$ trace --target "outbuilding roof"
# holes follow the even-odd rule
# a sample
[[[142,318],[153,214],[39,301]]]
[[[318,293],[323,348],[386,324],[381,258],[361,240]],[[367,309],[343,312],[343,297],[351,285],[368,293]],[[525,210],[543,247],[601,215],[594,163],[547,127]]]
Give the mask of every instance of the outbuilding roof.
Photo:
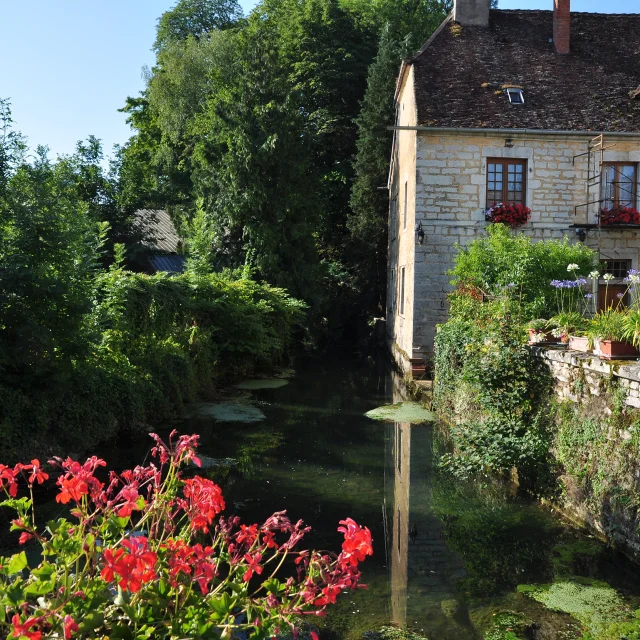
[[[171,254],[179,252],[180,244],[181,240],[170,216],[166,210],[141,209],[135,212],[135,219],[134,223],[142,234],[144,239],[142,243],[146,249],[150,251]]]
[[[571,13],[571,52],[565,56],[557,54],[552,43],[553,11],[491,10],[489,27],[463,27],[450,21],[413,60],[418,125],[436,127],[494,128],[628,132],[640,132],[640,91],[633,97],[640,84],[640,14],[619,14]],[[523,89],[524,104],[511,104],[505,90],[509,85]]]

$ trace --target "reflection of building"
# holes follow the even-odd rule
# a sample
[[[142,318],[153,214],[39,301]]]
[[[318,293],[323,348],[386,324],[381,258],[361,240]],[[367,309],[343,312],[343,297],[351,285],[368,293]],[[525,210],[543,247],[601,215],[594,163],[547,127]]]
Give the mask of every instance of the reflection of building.
[[[388,560],[391,573],[391,613],[393,623],[414,628],[441,628],[440,639],[466,639],[466,629],[458,625],[452,613],[455,608],[455,580],[463,575],[461,562],[447,547],[442,535],[442,524],[430,510],[431,492],[430,487],[433,469],[433,427],[429,425],[412,425],[408,423],[396,423],[391,434],[387,468],[388,479],[387,506],[389,529]]]

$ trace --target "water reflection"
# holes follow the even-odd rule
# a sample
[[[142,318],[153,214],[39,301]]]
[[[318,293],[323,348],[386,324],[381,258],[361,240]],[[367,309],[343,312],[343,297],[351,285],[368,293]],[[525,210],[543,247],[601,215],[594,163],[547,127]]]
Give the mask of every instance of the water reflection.
[[[389,494],[387,512],[391,543],[388,550],[391,579],[391,616],[394,624],[419,628],[438,628],[441,638],[472,638],[459,627],[464,616],[460,604],[457,600],[456,581],[464,576],[464,568],[458,556],[449,549],[443,534],[443,525],[431,509],[432,490],[430,483],[434,470],[433,429],[432,425],[412,425],[408,423],[395,423],[391,429],[388,451],[387,475],[390,481],[387,485]]]

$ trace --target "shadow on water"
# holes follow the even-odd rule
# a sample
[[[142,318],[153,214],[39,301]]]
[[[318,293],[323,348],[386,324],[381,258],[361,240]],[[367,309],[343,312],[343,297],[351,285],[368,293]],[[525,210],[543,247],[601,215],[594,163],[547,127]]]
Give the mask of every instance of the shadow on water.
[[[518,501],[499,487],[457,483],[437,472],[439,444],[436,426],[374,422],[363,413],[394,399],[391,378],[381,365],[344,361],[324,361],[301,366],[286,386],[252,391],[253,400],[267,418],[263,422],[244,424],[192,418],[174,426],[181,432],[201,434],[201,454],[215,459],[232,458],[236,464],[206,471],[223,485],[228,510],[246,521],[257,521],[285,508],[293,520],[300,518],[313,527],[306,545],[317,548],[338,549],[342,539],[336,530],[339,520],[350,516],[373,531],[375,555],[363,565],[363,578],[370,588],[347,593],[320,624],[324,640],[361,639],[363,632],[391,622],[405,626],[433,640],[460,640],[522,638],[548,640],[580,638],[575,621],[565,614],[555,613],[515,589],[518,585],[548,583],[562,575],[591,577],[610,583],[635,607],[640,588],[627,562],[583,534],[574,531],[539,506]],[[101,455],[121,466],[139,463],[148,449],[147,443],[138,442]],[[492,634],[499,616],[515,615],[521,623],[522,635]]]

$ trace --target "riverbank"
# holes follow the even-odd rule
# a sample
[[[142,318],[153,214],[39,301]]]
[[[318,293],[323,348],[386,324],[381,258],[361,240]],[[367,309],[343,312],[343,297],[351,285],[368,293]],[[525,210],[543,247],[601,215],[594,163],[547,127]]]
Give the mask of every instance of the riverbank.
[[[295,328],[302,318],[304,305],[288,296],[285,291],[244,277],[241,273],[172,276],[162,273],[150,276],[116,268],[99,276],[93,296],[93,308],[84,316],[82,333],[85,339],[80,350],[41,359],[26,371],[6,375],[0,383],[0,421],[3,431],[0,456],[4,463],[88,449],[121,433],[142,432],[150,426],[177,419],[184,404],[201,396],[210,397],[215,389],[262,366],[281,364],[287,354]]]

